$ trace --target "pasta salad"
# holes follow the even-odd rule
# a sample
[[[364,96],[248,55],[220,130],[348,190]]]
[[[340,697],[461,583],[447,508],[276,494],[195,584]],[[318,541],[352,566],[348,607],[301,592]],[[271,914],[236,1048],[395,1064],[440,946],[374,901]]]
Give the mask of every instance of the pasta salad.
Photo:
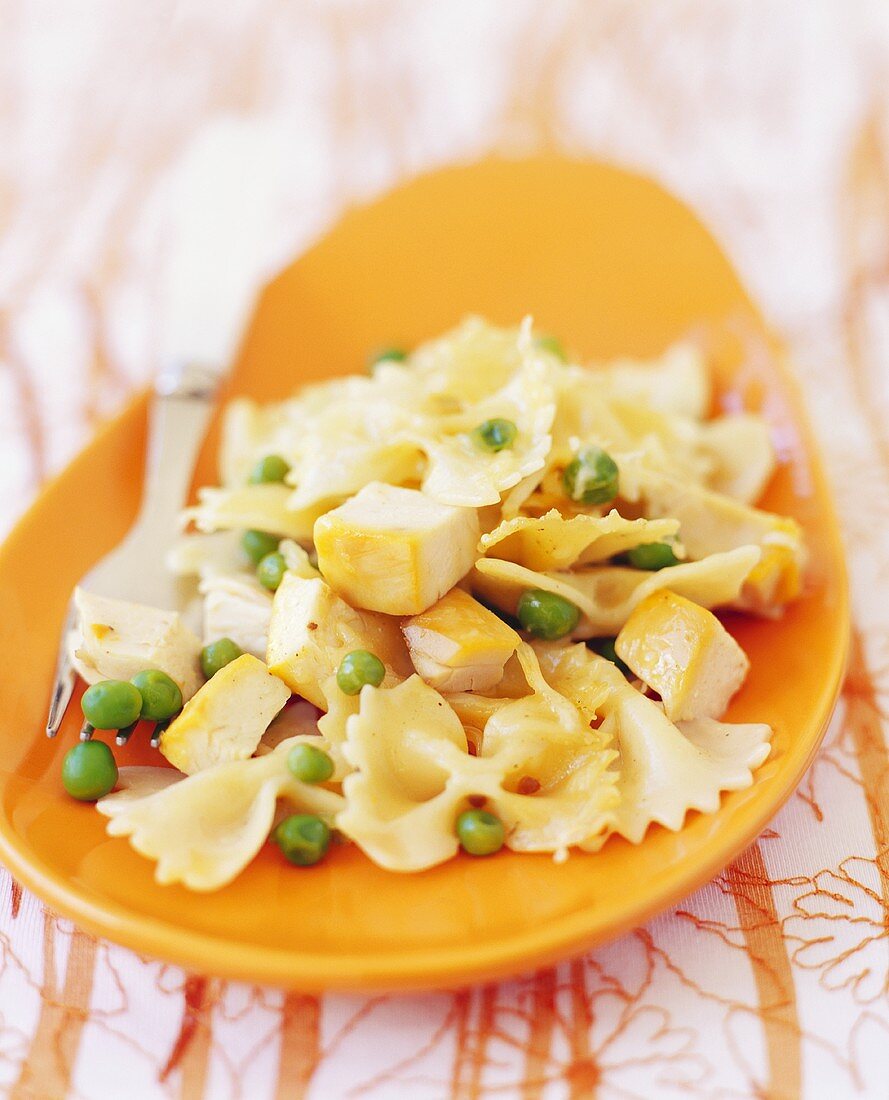
[[[310,866],[328,857],[332,837],[355,844],[382,869],[419,872],[459,855],[492,856],[502,848],[566,859],[572,849],[597,851],[613,833],[639,844],[652,824],[678,831],[689,811],[716,812],[723,792],[747,787],[769,752],[770,726],[721,720],[748,673],[749,659],[714,612],[722,608],[773,617],[802,591],[807,554],[796,522],[756,507],[777,462],[764,419],[748,412],[711,417],[711,385],[704,356],[691,342],[674,345],[658,359],[581,366],[527,320],[511,329],[470,317],[451,332],[408,353],[395,347],[378,354],[369,372],[307,386],[288,400],[264,406],[241,397],[226,408],[217,486],[201,488],[168,565],[200,582],[202,636],[178,613],[76,592],[79,620],[70,650],[87,687],[81,702],[88,725],[118,731],[118,744],[146,720],[169,767],[116,767],[110,747],[98,739],[75,746],[64,760],[63,781],[73,797],[96,802],[110,832],[156,863],[156,880],[200,891],[219,889],[239,874],[271,839],[293,866]]]

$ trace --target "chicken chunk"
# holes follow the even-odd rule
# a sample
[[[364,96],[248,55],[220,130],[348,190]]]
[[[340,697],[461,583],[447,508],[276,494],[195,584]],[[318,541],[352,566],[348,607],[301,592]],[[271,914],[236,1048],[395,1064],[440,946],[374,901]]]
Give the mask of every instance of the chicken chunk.
[[[686,485],[665,477],[650,475],[642,494],[648,517],[669,516],[680,521],[680,536],[690,559],[699,560],[710,555],[749,545],[759,546],[764,550],[759,564],[750,574],[735,607],[773,616],[784,604],[800,596],[807,556],[801,530],[794,519],[755,508],[699,486]]]
[[[414,615],[431,606],[469,572],[474,563],[480,531],[477,510],[441,504],[420,491],[378,483],[370,483],[342,505],[319,518],[314,527],[314,538],[321,572],[330,585],[352,605],[394,615]]]
[[[219,576],[202,582],[200,590],[204,596],[204,642],[209,643],[228,636],[244,651],[265,660],[272,607],[272,598],[269,592],[250,577],[223,577]]]
[[[615,647],[617,654],[641,680],[661,696],[667,717],[673,722],[722,716],[731,698],[742,685],[749,667],[749,659],[712,612],[668,590],[659,590],[637,606],[617,636]]]
[[[70,644],[74,663],[79,674],[90,684],[106,678],[128,680],[144,669],[159,669],[171,677],[179,686],[186,701],[196,692],[203,681],[199,662],[201,642],[184,624],[179,614],[123,600],[95,595],[78,587],[73,596],[79,620]]]
[[[322,709],[328,709],[323,685],[336,671],[343,657],[352,650],[365,649],[378,656],[387,669],[386,686],[391,686],[412,672],[397,620],[372,612],[355,610],[339,597],[323,579],[307,579],[287,572],[275,595],[269,632],[267,659],[271,671],[285,682],[293,691]]]
[[[189,775],[218,763],[246,759],[253,755],[266,729],[290,697],[290,691],[282,681],[271,674],[264,663],[252,655],[244,654],[218,671],[194,696],[160,737],[160,751],[174,767]]]
[[[406,620],[401,626],[414,667],[427,683],[443,692],[484,691],[496,685],[502,679],[504,666],[521,642],[519,635],[496,615],[459,588],[454,588],[428,610]]]

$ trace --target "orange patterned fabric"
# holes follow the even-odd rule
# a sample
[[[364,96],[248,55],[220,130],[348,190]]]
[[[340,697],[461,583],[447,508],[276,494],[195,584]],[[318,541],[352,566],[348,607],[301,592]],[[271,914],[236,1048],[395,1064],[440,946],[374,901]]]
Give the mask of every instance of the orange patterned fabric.
[[[849,545],[856,619],[852,663],[840,706],[821,753],[798,791],[757,843],[712,883],[642,929],[581,959],[504,984],[424,997],[311,997],[198,977],[93,939],[48,912],[4,873],[0,885],[0,1089],[16,1100],[53,1097],[310,1098],[476,1098],[886,1097],[889,1071],[889,607],[886,603],[889,477],[889,21],[882,6],[831,2],[752,4],[739,0],[677,0],[657,5],[611,0],[328,0],[93,5],[7,0],[2,10],[0,213],[0,522],[6,529],[40,485],[156,366],[152,326],[166,197],[181,167],[235,147],[271,157],[280,182],[275,218],[283,253],[298,251],[350,204],[425,168],[490,152],[553,149],[611,159],[651,172],[695,207],[724,243],[772,323],[790,344],[827,459]]]

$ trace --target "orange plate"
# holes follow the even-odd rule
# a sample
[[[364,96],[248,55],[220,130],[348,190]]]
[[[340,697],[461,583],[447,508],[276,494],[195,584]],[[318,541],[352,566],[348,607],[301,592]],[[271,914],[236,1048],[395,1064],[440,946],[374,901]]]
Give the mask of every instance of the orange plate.
[[[59,778],[62,756],[76,736],[78,706],[73,706],[59,739],[48,742],[42,730],[64,602],[75,580],[122,536],[138,506],[145,436],[145,399],[133,403],[43,494],[0,551],[0,651],[5,662],[0,707],[0,857],[24,883],[54,908],[97,934],[203,972],[303,988],[398,989],[438,987],[507,975],[575,953],[632,928],[707,881],[756,836],[796,786],[818,747],[840,684],[847,642],[847,597],[840,543],[819,460],[796,395],[772,355],[749,356],[734,372],[728,352],[720,357],[720,385],[765,408],[788,461],[773,480],[766,505],[800,519],[812,550],[811,591],[778,622],[735,619],[731,626],[752,658],[752,674],[729,715],[734,720],[766,720],[776,728],[772,754],[749,790],[728,795],[715,816],[692,815],[680,834],[654,827],[640,847],[613,838],[598,855],[574,854],[564,866],[544,857],[504,853],[489,861],[463,857],[420,875],[389,874],[346,845],[312,871],[290,869],[269,846],[234,884],[208,897],[154,884],[152,864],[136,855],[122,839],[107,839],[100,814],[66,797]],[[267,288],[229,389],[267,399],[283,396],[305,381],[362,369],[367,349],[392,342],[414,343],[450,328],[469,311],[512,324],[531,311],[541,329],[557,333],[583,356],[656,353],[699,322],[732,318],[765,346],[763,325],[718,246],[688,210],[647,179],[607,166],[550,158],[516,162],[494,161],[428,175],[345,217],[339,226]],[[214,430],[208,439],[195,482],[213,481]],[[150,750],[134,746],[118,753],[123,763],[149,762]]]

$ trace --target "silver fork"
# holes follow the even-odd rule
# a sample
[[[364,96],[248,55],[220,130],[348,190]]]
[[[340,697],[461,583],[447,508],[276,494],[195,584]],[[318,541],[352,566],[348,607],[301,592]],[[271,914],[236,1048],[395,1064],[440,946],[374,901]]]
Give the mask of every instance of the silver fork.
[[[184,612],[196,594],[195,581],[175,576],[165,567],[165,557],[178,532],[178,515],[186,500],[197,454],[214,405],[221,372],[194,365],[161,374],[156,383],[149,414],[149,435],[143,499],[137,519],[123,541],[82,578],[78,585],[94,594]],[[70,657],[69,636],[77,624],[73,600],[69,603],[62,634],[46,728],[49,738],[56,735],[74,690],[77,676]],[[85,729],[81,736],[87,740],[91,731]]]
[[[284,258],[276,220],[281,184],[271,181],[264,138],[251,126],[231,119],[185,161],[180,173],[170,180],[171,201],[160,254],[155,331],[159,362],[192,365],[166,370],[157,380],[151,406],[144,496],[138,518],[125,539],[81,580],[80,586],[92,593],[184,612],[196,593],[195,583],[174,577],[165,567],[165,554],[178,533],[178,515],[186,499],[197,452],[206,430],[220,382],[236,352],[255,303],[257,291]],[[69,657],[68,636],[76,623],[70,603],[61,640],[46,729],[54,737],[73,693],[76,676]]]

